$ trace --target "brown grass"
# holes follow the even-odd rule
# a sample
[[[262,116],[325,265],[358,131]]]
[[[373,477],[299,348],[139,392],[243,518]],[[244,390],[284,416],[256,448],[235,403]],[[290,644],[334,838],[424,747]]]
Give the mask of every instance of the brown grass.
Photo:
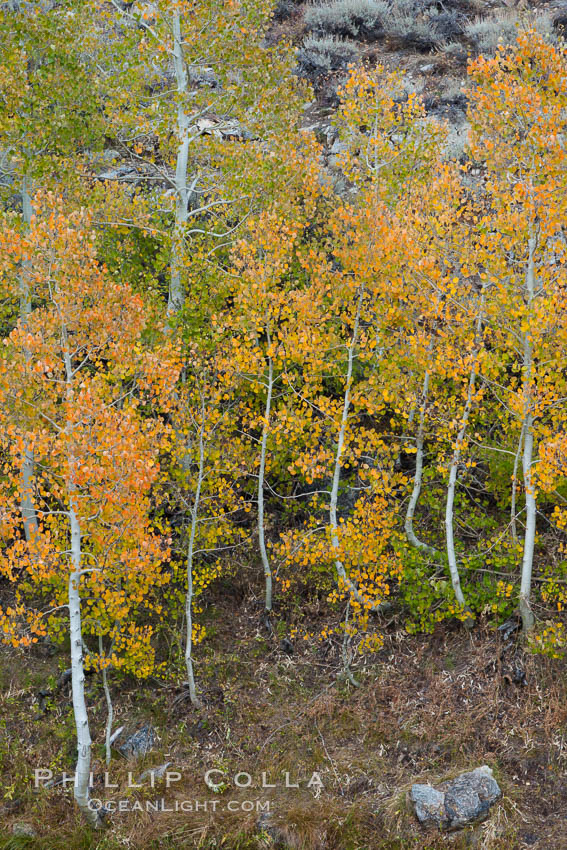
[[[525,666],[527,685],[513,685],[507,674],[508,660],[495,634],[481,627],[469,634],[447,626],[429,637],[404,635],[393,626],[379,655],[358,661],[355,673],[363,686],[354,690],[339,678],[340,648],[302,645],[291,659],[279,652],[278,641],[258,640],[256,608],[240,605],[238,610],[219,610],[214,621],[227,624],[200,650],[197,672],[207,707],[200,716],[178,698],[181,689],[175,685],[113,686],[119,722],[134,727],[149,718],[160,731],[160,748],[135,767],[116,756],[111,776],[121,787],[113,796],[165,798],[170,808],[176,801],[213,799],[202,778],[209,767],[219,767],[227,772],[228,784],[216,812],[117,813],[102,845],[84,835],[68,795],[59,789],[37,794],[29,786],[34,764],[72,770],[73,733],[68,696],[60,694],[50,714],[36,718],[33,693],[56,667],[59,659],[24,659],[11,651],[0,656],[3,686],[0,707],[6,732],[0,737],[4,790],[21,802],[17,810],[4,809],[6,839],[16,820],[34,824],[41,838],[28,846],[50,850],[77,848],[225,847],[230,850],[265,847],[275,843],[298,850],[356,850],[477,846],[489,850],[533,847],[537,850],[560,850],[567,847],[564,836],[567,807],[567,686],[564,663],[524,655],[520,646],[514,652],[514,662]],[[482,763],[491,765],[503,789],[503,799],[483,826],[451,837],[423,833],[409,810],[406,797],[412,782],[439,782]],[[127,775],[169,759],[184,776],[172,789],[127,790]],[[89,684],[96,753],[94,793],[101,796],[104,702],[98,683]],[[271,799],[273,810],[269,831],[260,832],[257,812],[228,811],[224,803]],[[251,790],[236,788],[232,777],[241,769],[255,778]],[[306,786],[313,771],[319,772],[324,786],[320,793]],[[283,770],[300,780],[300,788],[283,788]],[[274,790],[260,788],[262,770],[278,785]]]

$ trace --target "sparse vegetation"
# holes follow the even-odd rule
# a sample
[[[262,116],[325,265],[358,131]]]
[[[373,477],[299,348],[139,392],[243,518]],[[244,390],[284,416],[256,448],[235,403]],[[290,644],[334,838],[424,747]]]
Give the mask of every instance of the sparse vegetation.
[[[297,54],[298,67],[301,74],[309,78],[316,79],[332,72],[346,70],[350,64],[358,61],[360,57],[360,47],[354,42],[331,36],[320,37],[310,36],[305,39]]]
[[[390,9],[386,0],[333,0],[333,2],[317,5],[312,5],[307,8],[304,19],[307,30],[312,31],[317,34],[333,35],[360,39],[362,41],[376,41],[383,37],[385,24],[390,13]]]
[[[410,48],[420,51],[428,51],[441,46],[448,37],[452,37],[459,29],[457,16],[452,12],[439,12],[433,3],[422,3],[418,0],[392,0],[388,17],[385,24],[387,34],[406,48]]]
[[[550,42],[555,41],[555,34],[551,15],[547,12],[538,12],[530,14],[513,9],[496,10],[490,15],[482,17],[468,23],[465,29],[465,34],[474,46],[477,52],[492,57],[496,52],[499,46],[514,45],[519,33],[528,29],[533,29]]]
[[[274,9],[274,20],[278,22],[282,22],[290,18],[299,13],[301,6],[301,0],[278,0],[278,1]]]

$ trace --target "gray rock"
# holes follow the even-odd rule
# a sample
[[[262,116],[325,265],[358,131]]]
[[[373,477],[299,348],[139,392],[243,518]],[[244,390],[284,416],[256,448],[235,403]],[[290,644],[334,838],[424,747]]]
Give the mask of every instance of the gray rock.
[[[15,823],[12,828],[12,832],[14,836],[28,837],[33,838],[37,838],[37,833],[33,826],[29,824],[25,823]]]
[[[413,784],[410,794],[410,798],[414,805],[416,815],[420,823],[425,826],[435,825],[440,827],[445,825],[445,794],[428,785]]]
[[[124,757],[131,759],[135,759],[144,756],[152,750],[158,739],[157,733],[150,724],[146,724],[131,735],[117,748]]]
[[[451,782],[445,793],[445,811],[450,823],[451,828],[461,828],[473,821],[487,816],[491,805],[497,801],[502,794],[489,766],[483,766],[472,771],[461,775]]]
[[[500,635],[504,641],[507,641],[513,633],[519,629],[521,624],[519,620],[515,619],[509,619],[499,626],[497,631]]]
[[[105,149],[100,153],[99,158],[102,162],[112,164],[116,163],[120,159],[121,155],[120,151],[116,149]]]
[[[144,179],[144,176],[136,167],[128,165],[122,165],[112,169],[108,169],[99,173],[96,177],[100,180],[107,181],[114,181],[132,183],[137,183]]]
[[[0,814],[9,814],[17,811],[22,808],[23,803],[21,799],[16,799],[14,800],[8,800],[0,806]]]
[[[192,83],[197,86],[207,86],[211,88],[221,88],[220,81],[214,72],[213,68],[206,66],[194,66],[189,68],[188,73],[189,78]]]
[[[163,764],[146,770],[138,777],[138,782],[145,782],[149,780],[152,784],[157,780],[162,779],[172,762],[167,762]]]
[[[337,138],[332,144],[329,150],[330,157],[336,158],[348,149],[348,144],[344,142]]]
[[[256,140],[258,137],[236,119],[224,119],[215,116],[199,118],[195,123],[196,128],[204,135],[212,135],[222,139],[233,139],[246,142]]]
[[[255,828],[264,836],[269,838],[271,846],[277,848],[287,847],[286,834],[278,825],[275,820],[272,812],[264,812],[260,814]]]
[[[501,791],[489,767],[485,765],[463,774],[436,789],[429,785],[413,784],[410,794],[410,799],[414,805],[416,815],[421,824],[428,826],[434,825],[441,829],[459,829],[477,820],[486,818],[490,808],[501,796]]]

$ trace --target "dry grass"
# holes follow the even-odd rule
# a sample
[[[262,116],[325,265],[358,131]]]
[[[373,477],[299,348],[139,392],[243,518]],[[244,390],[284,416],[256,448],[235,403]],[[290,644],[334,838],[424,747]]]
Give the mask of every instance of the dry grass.
[[[281,846],[295,850],[402,849],[427,850],[447,845],[448,838],[422,833],[410,813],[405,796],[413,781],[438,782],[484,762],[492,766],[505,794],[487,823],[476,828],[473,839],[485,850],[512,850],[535,835],[535,850],[561,850],[561,812],[567,811],[567,793],[563,779],[567,766],[567,686],[563,664],[516,653],[528,676],[525,688],[511,684],[506,675],[507,658],[493,633],[477,629],[470,636],[447,628],[430,637],[409,637],[393,629],[378,657],[359,660],[356,674],[363,686],[355,691],[337,679],[341,659],[338,646],[327,647],[325,658],[316,647],[305,646],[290,661],[278,651],[278,643],[255,639],[257,614],[243,606],[237,611],[216,612],[218,620],[227,624],[215,637],[216,646],[203,645],[199,662],[199,678],[207,704],[200,718],[184,703],[175,702],[179,688],[114,687],[119,721],[135,725],[149,718],[160,731],[160,749],[134,767],[122,759],[113,761],[112,777],[121,787],[117,793],[143,800],[146,790],[127,791],[128,773],[171,759],[184,778],[169,790],[157,785],[150,798],[164,796],[170,808],[180,801],[214,798],[203,782],[204,770],[213,766],[226,770],[228,789],[217,797],[223,802],[271,798],[274,812],[267,831],[259,828],[257,812],[229,811],[224,805],[215,811],[116,814],[100,850],[223,846],[228,850],[261,850],[277,836]],[[14,821],[33,822],[41,838],[25,846],[40,850],[95,848],[98,843],[83,832],[68,797],[60,789],[34,795],[28,786],[32,765],[55,763],[60,770],[73,764],[73,742],[68,700],[62,694],[50,715],[34,720],[28,709],[38,682],[58,660],[38,661],[32,684],[24,682],[12,656],[4,656],[3,713],[9,750],[2,766],[6,784],[15,784],[13,795],[22,799],[19,811],[6,813],[5,847]],[[99,795],[103,768],[100,745],[104,715],[102,694],[93,683],[89,700],[98,760],[94,767]],[[233,776],[239,770],[249,771],[255,783],[249,791],[235,787]],[[465,832],[450,839],[452,848],[466,847],[471,835]],[[299,781],[300,788],[283,788],[283,770]],[[313,770],[321,775],[323,789],[306,787]],[[260,787],[262,770],[278,787],[266,791]],[[239,649],[227,660],[225,654],[230,645]]]

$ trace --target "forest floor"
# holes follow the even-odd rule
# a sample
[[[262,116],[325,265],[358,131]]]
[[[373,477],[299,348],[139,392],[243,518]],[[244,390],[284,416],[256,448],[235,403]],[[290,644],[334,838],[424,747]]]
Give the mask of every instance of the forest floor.
[[[341,645],[332,641],[296,640],[292,656],[279,649],[291,617],[274,617],[275,633],[269,639],[259,621],[257,600],[234,591],[230,605],[225,592],[206,612],[210,633],[197,652],[197,675],[204,706],[199,713],[186,701],[181,667],[178,681],[112,682],[116,727],[124,724],[128,733],[150,722],[160,738],[151,752],[136,762],[114,753],[108,780],[119,787],[104,789],[104,726],[107,708],[98,676],[89,677],[87,689],[94,746],[92,797],[123,802],[128,811],[114,811],[105,833],[91,833],[82,826],[73,806],[70,788],[34,789],[34,769],[51,769],[55,777],[74,768],[74,733],[69,691],[64,688],[46,701],[37,698],[67,665],[64,648],[46,656],[40,647],[24,657],[19,650],[2,650],[0,657],[0,768],[2,773],[0,847],[51,850],[62,848],[142,848],[223,847],[234,850],[279,846],[297,850],[433,850],[440,847],[557,850],[567,849],[567,672],[565,662],[532,657],[517,646],[506,649],[498,634],[479,623],[471,632],[445,625],[431,635],[408,636],[394,621],[386,626],[384,648],[355,664],[358,689],[341,677]],[[438,782],[483,764],[491,766],[504,794],[486,822],[472,829],[447,835],[424,831],[416,822],[406,799],[412,782]],[[130,788],[145,769],[167,763],[182,776],[167,788],[165,778]],[[33,826],[35,837],[14,837],[14,824]],[[223,787],[213,792],[204,781],[208,769],[222,770],[211,777]],[[321,625],[316,603],[310,613],[313,632]],[[156,812],[155,800],[163,800],[163,811]]]

